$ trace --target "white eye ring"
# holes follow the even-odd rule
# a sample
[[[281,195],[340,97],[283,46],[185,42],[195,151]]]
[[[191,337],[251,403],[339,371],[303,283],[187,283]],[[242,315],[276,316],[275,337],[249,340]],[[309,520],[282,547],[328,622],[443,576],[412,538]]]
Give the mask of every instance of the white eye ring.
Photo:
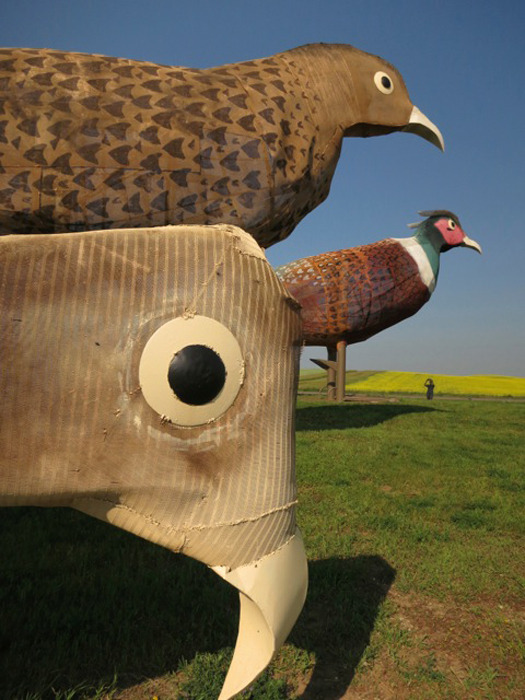
[[[233,403],[244,381],[245,365],[240,347],[236,339],[229,329],[217,321],[208,317],[196,315],[192,317],[179,317],[165,323],[150,337],[144,348],[139,365],[139,381],[144,399],[159,415],[173,423],[181,426],[190,427],[208,423],[220,417]],[[211,350],[219,356],[226,371],[224,385],[216,397],[202,405],[194,405],[180,400],[169,383],[168,372],[175,354],[187,347],[201,345]]]
[[[375,84],[379,91],[385,94],[391,94],[394,90],[394,84],[390,76],[386,73],[382,71],[377,71],[374,76],[374,80]]]
[[[456,224],[454,220],[450,219],[449,218],[447,226],[449,230],[453,230],[456,228]]]

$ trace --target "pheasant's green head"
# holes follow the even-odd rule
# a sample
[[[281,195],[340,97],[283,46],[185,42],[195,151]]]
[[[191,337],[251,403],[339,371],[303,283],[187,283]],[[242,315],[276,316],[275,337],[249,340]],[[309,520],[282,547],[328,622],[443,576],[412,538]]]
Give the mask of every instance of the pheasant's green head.
[[[418,213],[428,218],[417,224],[411,224],[410,227],[416,228],[415,236],[419,243],[425,247],[430,243],[436,252],[440,253],[451,249],[451,248],[460,246],[472,248],[480,253],[482,252],[480,245],[466,235],[456,215],[449,211],[443,210],[436,211],[423,211]]]

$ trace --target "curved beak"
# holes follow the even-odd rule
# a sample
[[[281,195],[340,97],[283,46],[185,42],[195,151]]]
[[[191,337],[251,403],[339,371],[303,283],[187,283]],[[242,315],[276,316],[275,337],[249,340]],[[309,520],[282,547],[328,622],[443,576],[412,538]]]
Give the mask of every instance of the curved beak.
[[[444,141],[441,133],[437,126],[432,122],[414,105],[410,116],[409,123],[401,130],[412,133],[415,133],[436,146],[441,150],[444,151]]]
[[[234,655],[218,700],[229,700],[249,686],[266,668],[285,640],[299,616],[305,601],[308,579],[307,562],[301,535],[298,529],[295,535],[281,548],[259,560],[230,571],[225,567],[212,567],[215,572],[240,591],[240,614],[238,635]]]
[[[460,246],[467,247],[471,248],[475,250],[479,253],[482,254],[482,249],[480,245],[475,241],[467,236],[465,236],[463,240],[460,245]]]

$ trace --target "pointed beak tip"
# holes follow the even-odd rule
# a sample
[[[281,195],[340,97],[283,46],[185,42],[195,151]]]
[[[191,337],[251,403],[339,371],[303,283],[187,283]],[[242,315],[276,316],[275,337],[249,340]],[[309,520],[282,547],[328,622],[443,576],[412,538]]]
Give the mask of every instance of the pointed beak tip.
[[[434,145],[443,152],[445,151],[445,146],[443,137],[437,126],[432,122],[415,106],[413,106],[408,123],[403,130],[408,132],[417,134]]]
[[[222,566],[212,567],[215,572],[239,590],[241,606],[238,635],[234,653],[219,699],[229,700],[248,687],[265,669],[290,632],[302,609],[305,600],[308,582],[308,570],[305,549],[298,529],[293,537],[280,548],[251,563],[232,570]]]
[[[479,253],[479,254],[483,254],[481,246],[475,241],[474,240],[467,237],[463,240],[463,246],[473,249]]]

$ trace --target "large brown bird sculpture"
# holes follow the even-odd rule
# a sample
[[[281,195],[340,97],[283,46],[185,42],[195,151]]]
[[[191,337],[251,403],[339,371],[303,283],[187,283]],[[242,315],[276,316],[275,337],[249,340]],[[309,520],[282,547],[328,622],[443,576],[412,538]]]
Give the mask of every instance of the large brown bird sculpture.
[[[344,136],[371,136],[404,130],[414,132],[442,148],[441,132],[412,104],[400,73],[385,60],[347,45],[314,44],[293,49],[267,58],[200,70],[94,55],[35,49],[5,49],[0,51],[0,234],[69,232],[121,227],[147,227],[171,224],[236,224],[252,234],[260,245],[267,247],[288,236],[300,220],[327,197]]]

